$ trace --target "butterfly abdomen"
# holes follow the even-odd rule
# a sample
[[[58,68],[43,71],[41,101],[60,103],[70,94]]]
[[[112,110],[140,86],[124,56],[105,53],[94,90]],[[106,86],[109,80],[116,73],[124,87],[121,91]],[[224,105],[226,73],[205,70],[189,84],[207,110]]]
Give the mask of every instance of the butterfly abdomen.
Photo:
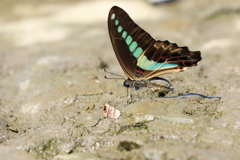
[[[174,88],[171,83],[167,80],[163,78],[159,77],[156,77],[149,79],[149,87],[155,87],[167,89],[167,90],[172,91]]]

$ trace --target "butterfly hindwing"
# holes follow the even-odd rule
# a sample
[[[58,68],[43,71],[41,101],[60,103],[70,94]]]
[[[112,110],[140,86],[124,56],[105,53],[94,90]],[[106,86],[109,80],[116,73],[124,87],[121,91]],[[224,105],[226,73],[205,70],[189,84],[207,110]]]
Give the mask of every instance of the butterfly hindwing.
[[[190,67],[195,66],[197,65],[198,61],[202,60],[201,59],[200,52],[198,51],[189,51],[188,47],[179,47],[177,44],[168,42],[169,41],[161,41],[157,40],[153,47],[150,53],[148,50],[145,54],[145,57],[150,57],[146,59],[148,60],[144,60],[144,58],[139,58],[138,61],[139,65],[141,69],[144,69],[143,75],[141,76],[150,78],[158,76],[162,74],[173,72],[177,72],[185,70]],[[145,64],[146,65],[141,65],[141,64]]]

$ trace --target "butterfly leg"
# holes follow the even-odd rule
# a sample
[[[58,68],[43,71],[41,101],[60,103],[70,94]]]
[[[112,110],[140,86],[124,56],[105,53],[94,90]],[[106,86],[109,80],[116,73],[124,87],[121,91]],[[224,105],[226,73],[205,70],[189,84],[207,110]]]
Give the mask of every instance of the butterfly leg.
[[[136,83],[134,83],[132,84],[134,89],[129,92],[129,88],[127,88],[127,96],[126,103],[127,105],[132,103],[133,101],[132,97],[133,99],[132,92],[137,90],[140,88],[134,84]]]
[[[132,100],[132,96],[130,92],[127,97],[126,102],[127,106],[129,104],[131,104]]]
[[[146,81],[142,81],[146,84],[145,85],[148,89],[148,91],[149,89],[151,93],[154,98],[158,98],[157,97],[149,86],[147,82]]]
[[[131,91],[130,93],[128,87],[127,89],[127,94],[126,103],[127,105],[131,103],[132,101],[132,96]]]
[[[136,90],[137,90],[140,88],[136,87],[138,88],[136,89],[135,88],[129,92],[127,99],[127,104],[131,104],[132,103],[136,101],[135,97],[136,99]],[[129,103],[128,102],[129,99]],[[133,94],[133,92],[134,92],[134,93]]]
[[[153,97],[156,98],[157,98],[157,97],[149,86],[146,87],[150,90],[150,91]]]

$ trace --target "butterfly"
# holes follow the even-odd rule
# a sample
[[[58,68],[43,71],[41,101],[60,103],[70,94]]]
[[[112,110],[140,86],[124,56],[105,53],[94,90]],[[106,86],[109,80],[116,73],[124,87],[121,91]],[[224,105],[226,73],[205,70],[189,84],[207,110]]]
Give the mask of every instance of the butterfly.
[[[137,25],[124,10],[117,6],[113,6],[109,12],[108,21],[108,28],[111,41],[114,50],[119,63],[126,75],[127,75],[128,79],[124,81],[123,85],[128,88],[131,87],[138,89],[142,87],[153,87],[164,88],[168,90],[172,90],[174,89],[171,83],[167,80],[158,76],[168,73],[173,72],[178,72],[183,71],[189,68],[189,67],[196,66],[201,59],[200,51],[189,51],[188,46],[180,47],[175,43],[171,43],[167,40],[163,41],[153,39],[150,34]]]

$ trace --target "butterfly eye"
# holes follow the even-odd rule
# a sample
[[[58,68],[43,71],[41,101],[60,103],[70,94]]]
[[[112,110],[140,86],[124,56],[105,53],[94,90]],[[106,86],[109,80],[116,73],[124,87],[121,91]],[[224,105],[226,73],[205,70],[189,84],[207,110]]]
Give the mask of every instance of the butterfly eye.
[[[123,83],[123,86],[127,88],[131,87],[131,86],[127,80],[126,79]]]

